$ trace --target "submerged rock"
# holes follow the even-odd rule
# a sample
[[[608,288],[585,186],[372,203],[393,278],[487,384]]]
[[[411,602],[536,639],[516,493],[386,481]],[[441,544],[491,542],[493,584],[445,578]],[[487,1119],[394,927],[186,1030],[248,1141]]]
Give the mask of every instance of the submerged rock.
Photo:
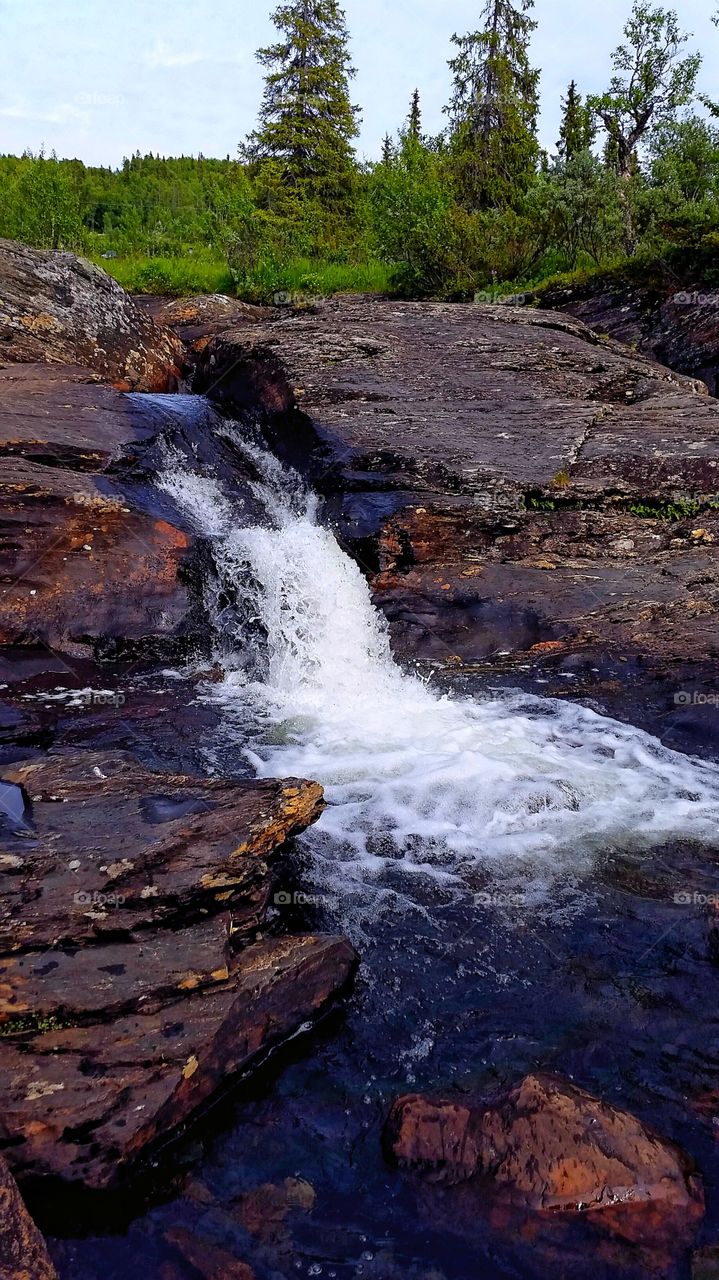
[[[701,1182],[689,1158],[681,1150],[654,1133],[633,1116],[556,1077],[538,1072],[492,1102],[466,1104],[409,1094],[395,1101],[384,1132],[390,1153],[404,1167],[412,1168],[428,1179],[449,1184],[476,1179],[478,1209],[486,1197],[486,1180],[507,1189],[515,1202],[533,1211],[590,1216],[592,1223],[635,1243],[683,1248],[692,1237],[705,1209]]]
[[[90,262],[72,254],[38,250],[14,241],[0,239],[0,356],[4,361],[27,363],[39,361],[85,366],[125,390],[158,391],[172,389],[178,377],[182,348],[177,338],[148,317],[114,279]]]

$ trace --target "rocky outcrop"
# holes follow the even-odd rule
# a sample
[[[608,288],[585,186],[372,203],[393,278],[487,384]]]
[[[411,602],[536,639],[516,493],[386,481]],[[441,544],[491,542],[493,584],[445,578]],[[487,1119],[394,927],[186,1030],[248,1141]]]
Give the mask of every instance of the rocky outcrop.
[[[475,1179],[478,1212],[486,1196],[487,1182],[506,1188],[516,1203],[536,1212],[589,1216],[594,1224],[632,1242],[681,1249],[690,1241],[705,1210],[701,1184],[688,1157],[628,1113],[606,1103],[560,1078],[540,1073],[526,1077],[519,1085],[489,1103],[468,1103],[409,1095],[396,1100],[388,1120],[385,1135],[389,1151],[397,1162],[427,1178],[450,1185]]]
[[[325,494],[327,516],[369,575],[377,602],[388,616],[398,656],[472,670],[522,665],[578,680],[579,670],[622,674],[615,664],[628,663],[661,682],[670,699],[683,675],[667,664],[690,663],[685,679],[695,687],[708,680],[719,637],[719,408],[700,381],[680,377],[566,316],[529,310],[344,298],[263,326],[213,336],[201,356],[195,384],[225,405],[263,410],[271,443]]]
[[[271,859],[287,840],[317,819],[323,808],[321,788],[315,783],[211,780],[152,773],[124,752],[59,752],[3,770],[5,820],[0,855],[3,900],[0,939],[0,1126],[11,1166],[20,1177],[54,1176],[100,1190],[117,1183],[148,1146],[166,1140],[236,1076],[321,1013],[350,978],[357,958],[343,939],[307,937],[254,941],[266,914],[272,885]]]
[[[161,391],[172,389],[178,379],[182,350],[179,340],[145,314],[115,281],[97,266],[70,253],[44,252],[13,241],[0,240],[0,362],[22,363],[47,362],[83,366],[96,372],[106,381],[126,390]]]
[[[585,282],[542,289],[529,296],[540,308],[563,312],[581,320],[598,332],[610,336],[676,371],[704,381],[713,396],[719,394],[719,290],[715,284],[706,284],[706,274],[699,270],[673,269],[659,265],[650,270],[620,268],[591,275]]]
[[[5,1161],[0,1156],[0,1276],[5,1280],[57,1280],[57,1275],[42,1237],[29,1215],[13,1178]]]

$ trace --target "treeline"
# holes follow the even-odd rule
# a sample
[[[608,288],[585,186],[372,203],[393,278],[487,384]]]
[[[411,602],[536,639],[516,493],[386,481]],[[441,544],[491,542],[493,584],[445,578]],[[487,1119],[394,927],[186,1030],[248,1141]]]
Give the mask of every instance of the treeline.
[[[532,66],[533,0],[486,0],[475,31],[453,37],[452,86],[445,129],[437,136],[424,132],[420,91],[415,92],[400,130],[386,136],[380,159],[359,166],[354,149],[360,113],[351,96],[352,69],[345,15],[336,0],[291,0],[274,11],[278,42],[258,52],[267,77],[256,129],[242,145],[237,159],[131,157],[116,171],[47,155],[0,156],[0,234],[38,245],[142,260],[134,284],[161,287],[156,260],[221,262],[227,264],[238,290],[252,296],[286,285],[291,264],[300,262],[299,285],[319,291],[331,278],[337,288],[352,282],[355,264],[376,263],[397,290],[409,295],[460,296],[638,255],[655,259],[679,247],[693,250],[719,248],[719,107],[695,93],[701,61],[673,12],[635,0],[602,94],[585,97],[574,81],[567,87],[557,148],[548,156],[537,141],[540,71]]]

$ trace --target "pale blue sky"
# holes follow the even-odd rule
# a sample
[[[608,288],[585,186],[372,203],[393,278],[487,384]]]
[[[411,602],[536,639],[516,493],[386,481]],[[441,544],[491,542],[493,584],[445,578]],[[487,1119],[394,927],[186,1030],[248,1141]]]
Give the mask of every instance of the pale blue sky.
[[[261,89],[261,73],[254,60],[255,48],[271,39],[270,0],[215,0],[190,4],[167,0],[0,0],[0,152],[45,148],[92,163],[116,164],[135,150],[175,154],[235,155],[238,142],[253,125]],[[359,155],[376,156],[385,130],[394,131],[406,113],[410,93],[416,84],[422,93],[426,128],[437,132],[443,125],[442,107],[449,92],[448,59],[452,32],[473,29],[481,6],[476,0],[345,0],[357,73],[353,96],[364,110]],[[585,92],[603,88],[608,78],[610,53],[620,36],[631,0],[536,0],[535,14],[540,24],[533,43],[534,63],[542,68],[542,142],[549,147],[556,138],[560,95],[573,75]],[[705,57],[702,87],[718,98],[719,32],[709,21],[717,0],[679,0],[680,19]]]

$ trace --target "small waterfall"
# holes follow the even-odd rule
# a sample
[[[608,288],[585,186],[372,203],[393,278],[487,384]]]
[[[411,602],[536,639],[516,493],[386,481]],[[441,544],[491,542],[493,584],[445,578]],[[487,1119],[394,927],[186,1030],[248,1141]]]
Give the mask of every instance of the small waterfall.
[[[440,695],[415,675],[405,673],[393,662],[386,623],[374,606],[360,570],[318,521],[316,498],[238,425],[225,428],[258,476],[253,488],[267,515],[262,525],[238,528],[231,505],[213,475],[195,473],[178,455],[170,458],[159,484],[213,542],[218,578],[215,596],[233,596],[237,606],[215,617],[227,677],[207,695],[222,701],[228,733],[247,733],[248,721],[255,726],[247,753],[259,776],[307,776],[323,783],[330,806],[312,836],[313,846],[334,884],[377,882],[400,867],[405,881],[411,872],[446,884],[481,883],[477,876],[494,875],[544,897],[551,886],[581,881],[600,854],[613,848],[650,847],[678,837],[716,843],[719,818],[719,768],[669,751],[649,735],[577,705],[518,694],[473,699]]]

